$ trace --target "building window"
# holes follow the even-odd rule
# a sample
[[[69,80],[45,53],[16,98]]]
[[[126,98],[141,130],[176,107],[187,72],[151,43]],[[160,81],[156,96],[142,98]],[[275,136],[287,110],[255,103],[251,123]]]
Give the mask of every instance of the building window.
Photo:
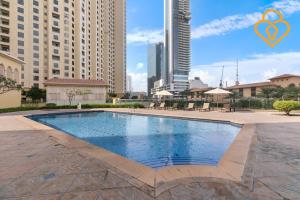
[[[39,10],[37,8],[33,8],[33,12],[37,14],[39,14]]]
[[[39,24],[35,23],[33,25],[34,28],[39,29]]]
[[[35,66],[39,66],[39,61],[33,61],[33,65]]]
[[[24,41],[19,40],[18,43],[19,46],[24,46]]]
[[[35,36],[39,36],[39,32],[37,31],[33,31],[33,35]]]
[[[20,32],[18,32],[18,37],[23,38],[24,38],[24,33]]]
[[[33,3],[33,5],[38,6],[39,5],[38,1],[34,0]]]
[[[19,15],[18,15],[17,19],[19,20],[17,21],[20,21],[24,22],[24,17]]]
[[[23,5],[24,5],[24,0],[18,0],[18,4]]]
[[[24,30],[24,25],[22,24],[18,24],[18,29],[23,30]]]
[[[39,21],[39,17],[34,15],[33,18],[35,21]]]
[[[18,49],[18,54],[24,54],[24,49]]]
[[[254,97],[256,96],[256,87],[252,87],[251,90],[251,96]]]
[[[239,96],[242,97],[244,96],[244,92],[243,88],[240,88],[239,91]]]
[[[24,9],[20,7],[17,8],[17,9],[19,13],[24,13]]]

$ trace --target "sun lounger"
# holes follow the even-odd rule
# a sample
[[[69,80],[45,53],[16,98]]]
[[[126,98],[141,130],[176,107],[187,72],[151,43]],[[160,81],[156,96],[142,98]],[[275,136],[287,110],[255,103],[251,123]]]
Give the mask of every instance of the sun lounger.
[[[223,112],[231,112],[231,106],[228,102],[227,104],[224,104],[222,109],[220,110]]]
[[[200,108],[200,111],[210,111],[210,103],[204,103],[202,108]]]
[[[178,103],[174,103],[172,107],[170,108],[173,110],[177,110],[178,108]]]
[[[149,109],[154,109],[155,107],[155,103],[150,103],[150,104],[148,108]]]
[[[160,111],[161,110],[165,109],[165,103],[161,103],[159,107]]]
[[[193,103],[189,103],[187,108],[185,109],[188,110],[194,110],[195,108],[194,109],[195,104]]]

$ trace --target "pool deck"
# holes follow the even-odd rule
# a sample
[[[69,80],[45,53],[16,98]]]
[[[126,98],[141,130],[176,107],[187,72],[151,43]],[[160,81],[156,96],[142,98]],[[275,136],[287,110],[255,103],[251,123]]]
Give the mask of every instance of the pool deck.
[[[300,199],[300,116],[287,117],[275,112],[243,112],[229,113],[213,112],[149,110],[141,109],[100,109],[108,111],[166,116],[227,121],[245,125],[230,148],[216,167],[206,166],[181,166],[171,167],[155,170],[99,148],[26,118],[22,115],[47,113],[47,111],[38,111],[17,113],[0,116],[0,199],[123,199],[227,199]]]

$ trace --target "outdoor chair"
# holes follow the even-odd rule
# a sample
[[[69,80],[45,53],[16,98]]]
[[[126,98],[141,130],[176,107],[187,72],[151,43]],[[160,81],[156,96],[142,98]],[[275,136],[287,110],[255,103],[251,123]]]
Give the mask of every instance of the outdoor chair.
[[[172,107],[170,108],[173,110],[177,110],[178,108],[178,103],[174,103]]]
[[[199,111],[210,111],[210,103],[204,103],[202,109],[201,107]]]
[[[155,107],[155,103],[150,103],[150,104],[148,108],[149,109],[154,109]]]
[[[195,108],[195,104],[193,103],[189,103],[187,108],[185,109],[188,110],[194,110]]]
[[[221,108],[221,112],[231,112],[231,107],[229,103],[225,103],[227,104],[224,104],[222,110]]]
[[[161,103],[159,107],[160,110],[164,110],[165,108],[165,103]]]

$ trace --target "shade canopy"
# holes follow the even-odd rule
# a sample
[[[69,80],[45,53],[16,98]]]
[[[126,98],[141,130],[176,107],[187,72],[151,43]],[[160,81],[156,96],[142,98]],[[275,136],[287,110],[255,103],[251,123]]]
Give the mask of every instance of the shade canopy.
[[[156,96],[173,96],[173,94],[168,91],[164,90],[162,91],[158,92],[157,91]]]
[[[218,95],[225,94],[232,94],[232,93],[226,90],[220,89],[221,88],[218,88],[205,92],[205,94],[220,94]]]

